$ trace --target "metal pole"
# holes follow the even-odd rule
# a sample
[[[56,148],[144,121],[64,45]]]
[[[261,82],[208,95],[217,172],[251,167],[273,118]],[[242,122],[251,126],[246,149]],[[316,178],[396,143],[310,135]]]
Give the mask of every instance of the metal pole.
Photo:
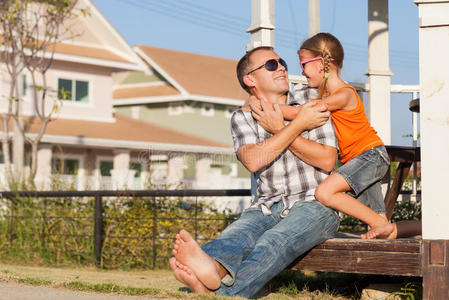
[[[417,112],[412,112],[412,116],[413,136],[413,146],[417,148],[418,130],[418,116]],[[413,175],[412,188],[412,192],[411,199],[416,202],[417,188],[417,161],[413,162]],[[413,92],[413,100],[418,98],[418,92]]]
[[[154,270],[156,267],[156,261],[157,255],[156,251],[158,250],[156,248],[157,244],[156,246],[157,224],[157,216],[156,197],[153,197],[153,225],[152,244],[153,267]]]
[[[13,241],[14,232],[13,228],[14,224],[14,215],[15,205],[13,199],[14,198],[7,198],[10,202],[10,224],[9,233],[10,245],[12,245]]]
[[[98,268],[102,267],[101,266],[102,256],[103,230],[103,216],[102,197],[98,194],[95,198],[94,224],[94,241],[95,263]]]
[[[195,200],[195,213],[194,224],[195,236],[195,240],[197,240],[198,236],[198,197],[196,197]]]

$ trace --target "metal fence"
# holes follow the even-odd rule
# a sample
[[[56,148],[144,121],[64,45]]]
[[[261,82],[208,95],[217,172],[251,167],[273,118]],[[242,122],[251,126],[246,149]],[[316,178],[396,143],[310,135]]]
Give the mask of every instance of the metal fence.
[[[214,197],[251,196],[250,190],[244,189],[233,190],[164,190],[114,191],[21,191],[0,193],[3,208],[1,213],[2,249],[15,247],[21,251],[33,251],[42,253],[44,249],[53,249],[52,255],[57,258],[63,253],[79,258],[80,263],[92,259],[97,267],[105,267],[104,261],[106,256],[127,260],[152,260],[145,266],[156,267],[158,258],[168,258],[168,249],[173,244],[174,233],[182,227],[188,227],[197,240],[204,241],[211,239],[237,216],[218,212],[211,206],[204,206],[203,201]],[[211,222],[224,222],[218,227]],[[168,206],[169,202],[177,205]],[[124,242],[117,246],[117,241]]]

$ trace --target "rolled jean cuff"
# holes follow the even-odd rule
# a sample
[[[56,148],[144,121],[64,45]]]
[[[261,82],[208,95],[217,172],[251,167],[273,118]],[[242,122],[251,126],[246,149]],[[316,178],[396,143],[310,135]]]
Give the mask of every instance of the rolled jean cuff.
[[[225,275],[221,280],[222,283],[227,286],[231,286],[234,284],[235,280],[235,272],[228,266],[219,258],[211,257],[219,263],[227,270],[228,274]]]

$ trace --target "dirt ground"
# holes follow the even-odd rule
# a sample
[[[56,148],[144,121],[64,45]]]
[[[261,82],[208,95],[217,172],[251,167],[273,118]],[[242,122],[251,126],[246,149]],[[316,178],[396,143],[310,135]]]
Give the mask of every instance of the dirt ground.
[[[24,278],[29,277],[52,281],[58,283],[77,281],[91,284],[104,283],[115,283],[124,286],[139,288],[162,288],[175,291],[184,286],[176,281],[169,270],[145,271],[122,271],[116,270],[110,271],[98,270],[94,268],[58,268],[42,267],[24,266],[0,264],[0,271],[3,277],[6,269],[14,275]]]

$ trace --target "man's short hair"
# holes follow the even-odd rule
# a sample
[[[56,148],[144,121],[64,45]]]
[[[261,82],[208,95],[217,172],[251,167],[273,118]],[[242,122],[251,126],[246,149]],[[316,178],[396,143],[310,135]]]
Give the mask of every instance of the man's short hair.
[[[249,71],[248,69],[250,65],[250,56],[255,52],[261,50],[267,50],[274,51],[274,48],[269,46],[263,46],[255,48],[254,48],[246,53],[239,61],[236,68],[238,80],[242,88],[250,94],[252,93],[250,91],[247,85],[244,83],[243,78]]]

